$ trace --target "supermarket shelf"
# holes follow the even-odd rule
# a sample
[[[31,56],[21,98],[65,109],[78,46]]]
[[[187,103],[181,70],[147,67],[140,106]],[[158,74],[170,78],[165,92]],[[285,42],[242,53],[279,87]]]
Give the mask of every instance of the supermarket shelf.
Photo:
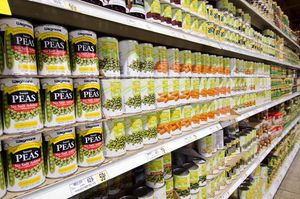
[[[96,168],[92,168],[86,169],[82,172],[78,172],[68,178],[58,180],[51,184],[47,182],[39,187],[28,192],[14,193],[8,193],[6,198],[16,197],[14,198],[42,199],[52,198],[61,199],[68,198],[79,193],[84,191],[105,181],[113,178],[150,161],[172,151],[184,146],[208,135],[221,129],[223,129],[219,123],[215,122],[216,123],[209,124],[198,130],[184,133],[180,136],[174,137],[170,139],[160,141],[154,145],[150,145],[139,151],[126,153],[126,155],[119,158],[111,159],[107,163]]]
[[[268,109],[282,103],[300,95],[300,92],[297,92],[293,94],[279,99],[271,102],[267,102],[263,104],[256,107],[249,109],[251,110],[246,110],[242,112],[238,112],[240,115],[233,120],[225,121],[220,122],[221,126],[224,128],[235,123],[243,120],[252,116]]]
[[[150,145],[139,151],[127,152],[124,156],[117,158],[107,158],[104,164],[98,167],[86,168],[79,168],[79,171],[75,174],[67,178],[59,179],[55,180],[47,179],[46,183],[31,191],[16,193],[8,193],[7,197],[22,198],[43,198],[43,199],[56,197],[57,199],[62,198],[67,198],[77,194],[128,171],[154,159],[160,156],[170,152],[204,137],[223,128],[218,121],[213,123],[210,123],[196,130],[184,133],[179,136],[173,137],[170,139],[160,141],[156,144]],[[260,156],[259,161],[262,161],[264,158],[271,150],[296,123],[300,117],[291,123],[288,128],[284,131],[281,137],[274,141],[270,148]],[[278,104],[298,95],[294,95],[287,98],[278,100]],[[235,118],[228,117],[229,121],[235,122]],[[253,165],[251,169],[246,173],[248,173],[255,169]]]
[[[178,105],[174,105],[162,108],[157,107],[156,109],[138,112],[136,113],[125,113],[121,115],[104,118],[98,120],[82,122],[78,122],[71,124],[60,126],[50,127],[46,127],[36,130],[28,132],[19,133],[13,134],[5,134],[0,136],[0,141],[2,140],[6,140],[18,138],[25,136],[35,135],[37,134],[50,132],[54,131],[61,130],[73,127],[76,127],[89,124],[93,124],[99,122],[104,122],[110,120],[125,118],[127,118],[133,116],[138,116],[150,113],[153,113],[174,108],[181,107],[187,105],[192,105],[192,104],[208,102],[212,100],[229,97],[233,96],[242,95],[259,92],[264,91],[268,91],[266,90],[248,90],[250,91],[238,92],[240,93],[235,93],[231,95],[223,97],[216,97],[209,99],[200,100],[195,102],[183,103],[182,103]],[[225,119],[227,118],[222,118]]]
[[[288,46],[295,50],[300,51],[300,46],[286,34],[281,30],[272,22],[264,16],[256,11],[251,4],[250,4],[245,0],[231,0],[236,6],[243,9],[243,11],[249,13],[251,17],[251,21],[253,25],[262,30],[268,28],[272,29],[274,31],[282,37],[284,37],[285,40],[287,45]]]
[[[226,199],[230,197],[230,196],[239,186],[255,169],[264,159],[271,151],[287,134],[292,128],[296,125],[300,118],[300,116],[299,116],[285,129],[284,129],[281,135],[273,140],[271,145],[257,156],[257,157],[246,169],[242,171],[240,176],[237,177],[237,180],[236,180],[227,187],[217,198],[220,199]]]
[[[220,55],[256,61],[263,61],[270,64],[275,64],[300,69],[300,67],[289,63],[280,61],[273,57],[256,52],[231,44],[226,44],[180,30],[157,23],[144,20],[117,12],[81,1],[77,0],[15,0],[10,2],[10,6],[14,16],[25,17],[33,20],[37,20],[38,23],[43,22],[54,23],[79,28],[87,29],[124,38],[133,38],[141,41],[187,49]]]
[[[281,166],[280,170],[277,175],[277,176],[273,181],[273,182],[265,194],[263,198],[266,199],[272,199],[275,195],[278,189],[286,174],[293,161],[297,154],[299,150],[300,146],[299,144],[296,144],[296,145],[292,151],[286,159],[282,166]]]

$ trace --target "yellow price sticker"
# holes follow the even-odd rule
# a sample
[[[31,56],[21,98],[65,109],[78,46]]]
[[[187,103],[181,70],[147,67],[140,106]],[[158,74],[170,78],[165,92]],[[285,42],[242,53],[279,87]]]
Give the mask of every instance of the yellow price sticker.
[[[12,15],[11,12],[10,7],[8,1],[9,0],[0,0],[0,14],[8,15]]]

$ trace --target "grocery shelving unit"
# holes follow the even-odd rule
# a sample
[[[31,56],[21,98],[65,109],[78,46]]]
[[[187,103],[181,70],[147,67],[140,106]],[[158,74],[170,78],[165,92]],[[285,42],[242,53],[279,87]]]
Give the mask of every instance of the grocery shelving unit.
[[[37,24],[46,22],[60,24],[66,26],[92,30],[106,34],[117,36],[124,38],[133,38],[142,41],[169,46],[233,57],[254,61],[261,61],[268,64],[274,64],[289,68],[300,69],[300,66],[281,61],[271,56],[263,54],[228,43],[223,43],[179,30],[159,24],[136,18],[77,0],[14,0],[9,2],[12,10],[13,16],[22,17],[35,21]],[[8,193],[5,197],[24,198],[41,198],[45,199],[50,198],[68,198],[144,164],[158,157],[182,147],[217,131],[232,124],[243,120],[300,95],[300,91],[290,95],[255,107],[239,113],[235,117],[224,118],[218,122],[209,123],[196,130],[184,133],[180,136],[158,142],[139,151],[130,152],[123,156],[118,158],[108,158],[100,167],[81,168],[73,175],[60,179],[47,179],[43,185],[31,190],[19,193]],[[237,188],[253,171],[270,152],[297,123],[300,118],[299,116],[284,130],[280,137],[276,138],[271,145],[259,154],[256,158],[235,181],[228,186],[217,198],[223,199],[228,198]],[[287,45],[296,51],[300,51],[300,46],[294,41],[263,16],[258,13],[244,0],[231,0],[238,6],[239,6],[249,13],[253,18],[254,25],[261,28],[269,27],[285,38]],[[278,178],[270,188],[266,198],[272,198],[284,175],[299,148],[298,144],[283,166]],[[28,133],[29,135],[87,124],[86,123],[76,123],[68,126],[48,128]],[[0,137],[0,140],[16,138],[25,135],[5,135]],[[108,120],[108,119],[90,122],[93,123]],[[123,118],[132,115],[122,115]],[[252,93],[246,92],[241,94]],[[158,109],[154,111],[164,110]]]
[[[299,51],[300,47],[297,43],[293,40],[281,30],[272,22],[264,16],[256,11],[253,7],[253,6],[249,4],[246,0],[229,0],[232,2],[236,5],[241,8],[245,11],[251,15],[253,25],[261,29],[268,28],[272,29],[274,31],[284,38],[286,43],[286,45],[295,50]]]
[[[57,198],[67,198],[77,194],[97,185],[105,181],[113,178],[150,161],[200,139],[236,122],[243,120],[293,98],[300,95],[300,91],[290,96],[276,100],[272,102],[268,102],[252,109],[236,117],[230,117],[225,121],[216,122],[208,124],[197,130],[189,132],[183,133],[183,135],[162,141],[160,141],[156,144],[146,147],[142,151],[136,152],[131,152],[118,158],[108,158],[105,163],[99,167],[85,168],[80,168],[76,174],[66,178],[54,180],[47,180],[46,183],[35,189],[26,192],[16,193],[8,193],[8,196],[19,198],[50,198],[54,196]],[[259,158],[251,164],[247,170],[247,175],[243,175],[238,182],[233,183],[231,187],[225,194],[228,198],[231,194],[257,166],[292,128],[300,118],[299,117],[293,121],[280,137],[273,141],[271,146],[258,156]]]
[[[300,147],[299,142],[294,148],[290,154],[286,159],[278,173],[276,178],[274,179],[272,184],[271,185],[268,189],[264,196],[264,199],[272,199],[275,195],[278,189],[286,174],[288,170],[296,156],[298,152]]]
[[[274,140],[273,139],[272,144],[262,151],[245,170],[241,172],[241,173],[237,178],[237,180],[236,180],[229,185],[217,198],[222,199],[226,199],[230,197],[230,196],[239,186],[255,169],[264,159],[272,150],[289,132],[298,122],[300,120],[300,116],[298,116],[281,134],[281,135]],[[296,146],[297,150],[298,152],[299,147],[300,146]],[[276,190],[275,188],[275,192],[276,194]],[[279,182],[279,184],[278,187],[280,184]]]
[[[300,68],[300,67],[289,63],[278,60],[271,56],[263,54],[231,44],[223,44],[223,43],[179,30],[157,23],[150,22],[97,6],[77,0],[65,0],[61,1],[51,0],[45,0],[41,1],[37,0],[26,1],[20,0],[10,1],[11,8],[13,15],[30,18],[39,21],[57,23],[62,25],[85,29],[89,29],[107,34],[130,38],[153,43],[204,52],[233,57],[255,61],[263,61],[270,64],[276,64],[282,66],[294,68]],[[48,13],[45,15],[41,15],[38,13]]]

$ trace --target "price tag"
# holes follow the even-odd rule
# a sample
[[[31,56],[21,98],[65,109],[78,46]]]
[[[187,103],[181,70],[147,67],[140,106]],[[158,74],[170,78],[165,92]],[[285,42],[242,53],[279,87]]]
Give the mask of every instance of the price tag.
[[[12,15],[11,12],[10,7],[8,3],[8,0],[0,0],[0,14],[8,15]]]
[[[195,135],[191,135],[184,138],[184,141],[188,144],[195,141],[196,139],[197,141],[197,135],[193,134]]]
[[[65,6],[67,10],[68,9],[71,10],[75,12],[79,12],[79,10],[76,5],[75,5],[70,2],[65,2]]]
[[[65,0],[43,0],[42,2],[54,5],[56,6],[65,8]]]
[[[162,148],[159,148],[155,150],[153,150],[150,152],[146,153],[146,156],[149,161],[150,161],[159,157],[165,154],[165,150],[162,146]]]
[[[108,180],[109,178],[108,174],[106,170],[103,171],[95,175],[95,179],[96,179],[98,184],[99,184]]]
[[[92,187],[97,185],[98,184],[96,178],[94,176],[90,176],[90,177],[85,178],[70,184],[69,187],[72,194],[75,195],[84,191]]]
[[[128,24],[135,26],[135,20],[131,19],[129,19],[127,20]]]

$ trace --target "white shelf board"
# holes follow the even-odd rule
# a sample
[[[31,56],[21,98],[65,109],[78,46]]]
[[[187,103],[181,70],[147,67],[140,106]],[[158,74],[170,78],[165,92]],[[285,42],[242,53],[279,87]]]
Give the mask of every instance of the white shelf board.
[[[250,109],[242,112],[238,112],[240,115],[233,120],[232,121],[228,121],[220,122],[222,127],[224,128],[236,122],[238,122],[250,117],[256,114],[266,110],[277,105],[289,100],[300,95],[300,92],[297,92],[285,97],[269,102],[267,102],[265,103]]]
[[[38,20],[50,21],[53,23],[64,24],[72,26],[90,29],[100,32],[126,37],[131,37],[140,40],[170,46],[221,55],[235,57],[257,61],[264,61],[270,64],[276,64],[300,69],[300,66],[296,66],[276,59],[276,58],[253,51],[248,49],[242,48],[233,44],[226,44],[195,34],[167,26],[154,22],[137,18],[98,6],[77,0],[15,0],[10,2],[12,11],[13,14],[31,18]],[[44,11],[49,13],[46,15],[42,15],[43,10]]]
[[[253,21],[254,18],[255,20],[254,25],[256,25],[258,22],[260,25],[259,29],[260,28],[267,28],[267,27],[271,29],[281,36],[282,38],[283,36],[285,40],[289,45],[290,46],[299,51],[300,50],[300,46],[286,34],[276,26],[275,25],[273,21],[271,21],[264,16],[260,13],[250,4],[245,0],[231,0],[234,4],[240,6],[243,10],[251,15]],[[257,23],[255,23],[256,21]],[[254,15],[256,16],[253,16]],[[261,21],[258,21],[259,20]]]
[[[180,136],[174,137],[170,139],[164,140],[154,145],[150,145],[139,151],[135,152],[131,152],[117,159],[113,159],[107,163],[96,168],[92,168],[84,172],[76,174],[53,184],[50,184],[22,194],[19,197],[31,199],[36,198],[38,199],[43,198],[43,199],[56,197],[57,199],[70,197],[99,184],[104,181],[111,179],[130,170],[146,163],[158,157],[182,147],[221,129],[223,127],[217,122],[208,124],[197,130],[187,132]],[[248,169],[243,177],[246,178],[264,158],[297,122],[300,117],[300,115],[297,120],[293,121],[284,131],[280,137],[274,140],[270,147],[258,156],[257,160]],[[296,94],[283,99],[277,100],[277,104],[297,96]],[[231,191],[237,186],[236,182],[225,196],[232,192]],[[258,110],[263,111],[260,107]],[[271,108],[271,105],[267,106]]]
[[[241,172],[240,176],[237,177],[237,180],[233,181],[231,184],[227,186],[223,192],[216,197],[219,199],[226,199],[230,197],[231,195],[239,186],[255,169],[264,159],[271,151],[287,134],[292,128],[296,125],[300,118],[300,116],[299,116],[285,129],[284,129],[281,135],[273,140],[271,145],[258,155],[252,162],[248,167]]]
[[[299,144],[296,144],[294,147],[294,148],[287,158],[286,159],[280,169],[278,173],[276,178],[273,181],[270,187],[269,187],[267,191],[264,195],[263,199],[272,199],[275,195],[278,189],[286,174],[293,161],[297,154],[299,150],[300,146]]]
[[[159,143],[149,146],[148,147],[124,156],[114,160],[104,165],[101,165],[97,168],[93,168],[85,172],[73,175],[71,177],[45,187],[38,188],[27,193],[17,196],[21,198],[35,199],[33,198],[39,199],[43,198],[44,199],[50,198],[61,199],[68,198],[79,193],[84,191],[105,181],[113,178],[135,168],[148,162],[165,154],[173,151],[195,141],[221,129],[222,129],[221,125],[217,122],[208,124],[200,129],[185,133],[181,136],[173,137],[170,139],[159,141]]]

